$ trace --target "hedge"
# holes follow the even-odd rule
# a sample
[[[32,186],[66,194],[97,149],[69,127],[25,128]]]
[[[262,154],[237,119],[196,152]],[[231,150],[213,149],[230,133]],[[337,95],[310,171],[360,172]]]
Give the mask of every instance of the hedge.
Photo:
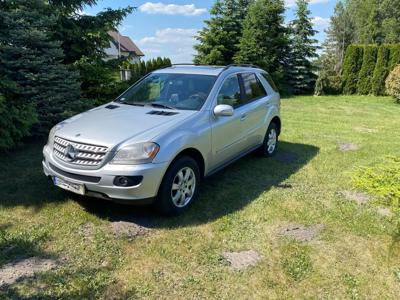
[[[390,46],[390,51],[389,68],[389,72],[391,72],[399,63],[400,65],[400,44],[394,44]]]
[[[377,45],[365,45],[363,53],[363,60],[361,69],[359,73],[357,89],[358,94],[367,95],[372,93],[372,77],[375,69],[378,49]]]
[[[377,61],[372,80],[372,90],[374,95],[385,95],[385,81],[389,73],[390,46],[391,45],[385,44],[384,44],[379,47],[377,58]]]
[[[362,65],[363,57],[363,46],[357,45],[351,45],[347,47],[345,59],[343,66],[343,72],[342,76],[343,92],[345,94],[355,94],[357,91],[358,80],[359,76],[358,76]]]

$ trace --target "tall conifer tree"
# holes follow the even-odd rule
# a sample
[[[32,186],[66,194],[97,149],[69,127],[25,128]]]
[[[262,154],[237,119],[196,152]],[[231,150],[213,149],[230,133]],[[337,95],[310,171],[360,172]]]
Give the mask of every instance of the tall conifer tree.
[[[243,21],[247,13],[247,9],[251,0],[217,0],[210,12],[211,14],[211,19],[205,21],[206,25],[199,33],[197,39],[200,43],[194,47],[198,51],[194,59],[195,63],[203,64],[222,65],[232,64],[233,58],[238,49],[238,45],[242,34]]]
[[[312,37],[318,32],[312,28],[313,26],[308,7],[308,0],[297,0],[296,2],[297,8],[295,13],[296,17],[290,24],[289,28],[290,30],[290,47],[287,72],[288,79],[291,89],[294,94],[301,94],[310,93],[313,89],[316,78],[314,67],[311,60],[316,58],[318,56],[316,52],[317,48],[317,40]]]
[[[39,134],[44,133],[58,121],[79,111],[78,104],[80,92],[77,73],[62,63],[64,56],[63,51],[60,46],[61,42],[51,40],[50,29],[55,22],[55,16],[51,15],[45,1],[37,0],[25,1],[17,0],[1,2],[0,33],[0,75],[5,83],[0,88],[7,102],[18,110],[19,106],[28,106],[36,110],[38,121],[35,132]]]
[[[283,0],[256,0],[251,3],[245,19],[242,38],[240,39],[239,51],[235,56],[236,63],[249,63],[258,65],[271,73],[275,80],[280,82],[283,77],[283,70],[287,54],[288,46],[287,30],[284,25],[284,13],[285,9]]]

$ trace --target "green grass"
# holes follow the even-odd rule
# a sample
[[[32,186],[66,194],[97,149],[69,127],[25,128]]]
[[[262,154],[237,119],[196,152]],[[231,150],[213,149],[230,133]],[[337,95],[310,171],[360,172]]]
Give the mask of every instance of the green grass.
[[[340,191],[357,189],[352,179],[361,168],[370,168],[381,165],[387,157],[400,155],[400,105],[394,103],[390,98],[337,96],[333,97],[299,97],[282,100],[283,129],[279,151],[290,163],[283,162],[278,159],[264,159],[252,154],[242,159],[203,183],[200,199],[188,213],[178,218],[166,219],[159,217],[147,208],[128,207],[95,199],[84,199],[67,194],[57,189],[41,174],[41,144],[28,145],[0,158],[0,266],[24,257],[36,256],[56,259],[61,263],[58,269],[40,274],[33,279],[24,280],[0,291],[0,298],[39,298],[43,299],[122,298],[178,299],[209,298],[227,299],[314,298],[365,298],[396,299],[400,293],[400,236],[396,218],[381,217],[372,203],[362,206],[342,198]],[[292,241],[277,234],[278,229],[289,223],[309,225],[322,224],[326,227],[315,240],[303,243]],[[260,264],[241,271],[231,270],[221,255],[226,251],[252,250],[257,251],[262,257]],[[152,228],[149,234],[130,241],[113,235],[109,227],[110,221],[132,221]],[[337,142],[351,142],[360,146],[360,151],[339,152]],[[83,235],[81,227],[90,223],[94,231],[90,240]]]

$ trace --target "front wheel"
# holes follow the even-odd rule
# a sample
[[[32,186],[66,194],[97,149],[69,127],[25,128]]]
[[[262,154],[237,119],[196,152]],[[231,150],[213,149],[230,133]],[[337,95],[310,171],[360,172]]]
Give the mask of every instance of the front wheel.
[[[274,155],[276,153],[278,145],[278,132],[276,124],[272,122],[269,126],[266,133],[262,147],[261,146],[262,154],[266,157],[270,157]]]
[[[169,168],[166,173],[161,184],[155,204],[155,208],[164,215],[171,216],[180,214],[183,212],[198,198],[200,181],[200,171],[197,162],[189,156],[183,156],[175,160]]]

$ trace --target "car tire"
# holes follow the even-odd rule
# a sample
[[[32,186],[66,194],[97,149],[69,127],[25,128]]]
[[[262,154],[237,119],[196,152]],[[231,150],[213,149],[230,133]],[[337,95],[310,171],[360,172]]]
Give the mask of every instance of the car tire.
[[[265,135],[262,147],[260,148],[261,152],[264,157],[269,157],[273,156],[277,152],[278,144],[278,137],[279,139],[278,129],[277,125],[273,122],[271,122],[269,126]]]
[[[171,216],[179,215],[188,209],[194,201],[198,198],[200,181],[200,170],[196,161],[192,158],[188,156],[181,156],[174,161],[168,169],[162,181],[154,206],[162,215]]]

